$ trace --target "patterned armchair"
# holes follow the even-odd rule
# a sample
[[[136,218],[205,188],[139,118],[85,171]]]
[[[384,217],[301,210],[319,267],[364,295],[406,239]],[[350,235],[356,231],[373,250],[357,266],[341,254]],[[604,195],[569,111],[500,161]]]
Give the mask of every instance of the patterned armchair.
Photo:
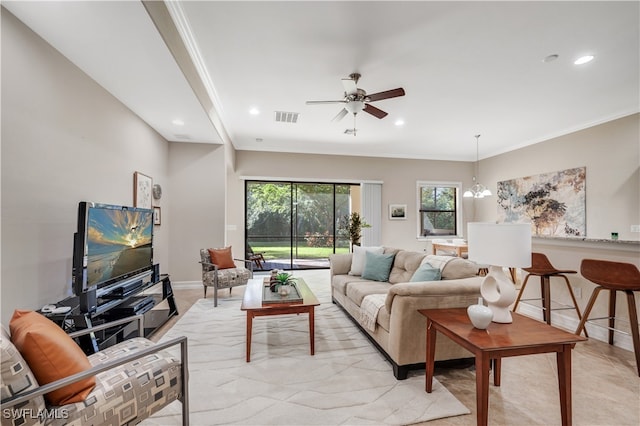
[[[202,280],[204,288],[204,296],[206,299],[207,287],[214,287],[214,307],[217,307],[218,297],[218,290],[224,288],[229,288],[230,294],[233,287],[246,285],[249,279],[253,278],[253,261],[244,259],[230,259],[231,264],[224,265],[213,263],[211,256],[210,249],[200,249],[201,262],[199,262],[202,266]],[[243,266],[229,267],[235,262],[242,262]]]
[[[31,368],[12,342],[8,332],[3,326],[1,331],[0,344],[2,358],[1,365],[2,425],[121,425],[138,423],[176,400],[180,400],[182,404],[182,424],[189,425],[187,338],[183,337],[160,343],[154,343],[145,338],[132,338],[88,356],[91,368],[80,373],[40,386],[37,382]],[[59,406],[50,405],[43,395],[95,375],[95,386],[83,401]],[[138,329],[141,336],[143,331],[143,316],[137,316],[111,322],[69,334],[71,338],[138,320]],[[180,346],[180,357],[175,357],[166,349]]]

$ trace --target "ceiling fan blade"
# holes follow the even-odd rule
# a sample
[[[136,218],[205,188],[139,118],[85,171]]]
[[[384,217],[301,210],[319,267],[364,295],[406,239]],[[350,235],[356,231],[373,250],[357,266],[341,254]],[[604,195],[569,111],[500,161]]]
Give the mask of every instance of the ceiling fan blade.
[[[385,118],[388,114],[388,113],[373,106],[368,104],[365,104],[363,111],[364,111],[380,119]]]
[[[397,88],[391,90],[380,92],[373,94],[367,95],[368,101],[371,102],[395,97],[404,96],[405,92],[403,88]]]
[[[348,111],[344,108],[330,121],[334,122],[339,121],[343,118],[348,114]]]
[[[329,101],[306,101],[307,106],[308,105],[321,104],[329,104],[342,103],[346,103],[346,101],[344,100],[333,100]]]
[[[357,82],[352,79],[348,78],[350,79],[342,79],[342,82],[345,92],[346,95],[355,94],[357,93],[357,88],[356,83]]]

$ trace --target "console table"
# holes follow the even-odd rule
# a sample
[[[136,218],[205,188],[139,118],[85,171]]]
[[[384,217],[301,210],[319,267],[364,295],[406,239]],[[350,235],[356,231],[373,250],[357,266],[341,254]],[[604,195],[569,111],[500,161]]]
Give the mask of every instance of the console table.
[[[512,312],[513,323],[509,324],[491,323],[486,330],[477,329],[471,324],[465,308],[454,309],[436,309],[418,310],[427,319],[426,370],[426,392],[431,393],[435,358],[436,331],[438,331],[474,354],[476,369],[476,396],[477,424],[484,426],[488,424],[489,374],[490,362],[494,360],[494,386],[500,386],[500,376],[501,358],[515,356],[556,352],[562,424],[567,426],[572,424],[571,379],[571,351],[577,342],[587,341],[586,338],[558,329],[547,324]]]
[[[84,329],[133,315],[144,315],[144,337],[148,337],[170,318],[178,313],[169,275],[162,274],[157,281],[151,281],[144,284],[126,297],[106,299],[98,299],[98,306],[95,313],[81,313],[79,297],[75,296],[63,300],[57,303],[58,307],[68,306],[72,309],[66,314],[42,314],[56,323],[68,333]],[[79,338],[78,342],[85,353],[91,354],[125,340],[138,335],[138,328],[129,324],[119,327],[111,328]],[[143,300],[147,302],[139,312],[135,311],[135,300]],[[134,304],[134,308],[129,308],[130,304]]]

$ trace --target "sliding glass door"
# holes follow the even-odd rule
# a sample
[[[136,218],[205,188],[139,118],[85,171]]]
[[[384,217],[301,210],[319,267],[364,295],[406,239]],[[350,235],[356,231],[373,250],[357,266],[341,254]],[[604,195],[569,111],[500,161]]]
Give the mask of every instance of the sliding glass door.
[[[245,187],[246,201],[245,207],[246,225],[245,234],[248,253],[261,254],[265,260],[263,269],[294,269],[327,268],[329,255],[338,252],[348,252],[349,248],[348,240],[340,230],[340,220],[350,212],[351,198],[351,184],[282,182],[246,181]]]

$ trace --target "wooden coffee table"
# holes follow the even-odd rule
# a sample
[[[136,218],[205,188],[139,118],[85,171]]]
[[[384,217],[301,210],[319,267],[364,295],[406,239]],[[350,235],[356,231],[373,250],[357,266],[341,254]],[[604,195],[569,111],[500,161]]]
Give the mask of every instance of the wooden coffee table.
[[[572,419],[571,384],[571,351],[577,342],[586,341],[583,337],[552,327],[545,323],[512,312],[514,322],[510,324],[491,323],[486,330],[475,329],[470,322],[465,308],[437,309],[419,310],[427,319],[426,372],[426,392],[431,393],[435,356],[436,331],[440,332],[465,348],[475,355],[476,381],[477,425],[488,425],[488,406],[490,361],[494,360],[494,386],[500,386],[500,361],[503,357],[556,352],[562,425],[571,425]]]
[[[321,305],[316,297],[306,284],[303,279],[297,277],[295,284],[303,299],[302,302],[277,304],[272,303],[268,304],[263,304],[263,278],[249,280],[246,287],[241,306],[241,310],[246,311],[247,315],[246,328],[246,362],[250,362],[252,331],[253,318],[260,316],[267,316],[287,314],[292,314],[309,313],[309,319],[310,349],[310,354],[314,355],[315,350],[314,345],[315,340],[314,335],[315,324],[314,315],[315,306]]]

